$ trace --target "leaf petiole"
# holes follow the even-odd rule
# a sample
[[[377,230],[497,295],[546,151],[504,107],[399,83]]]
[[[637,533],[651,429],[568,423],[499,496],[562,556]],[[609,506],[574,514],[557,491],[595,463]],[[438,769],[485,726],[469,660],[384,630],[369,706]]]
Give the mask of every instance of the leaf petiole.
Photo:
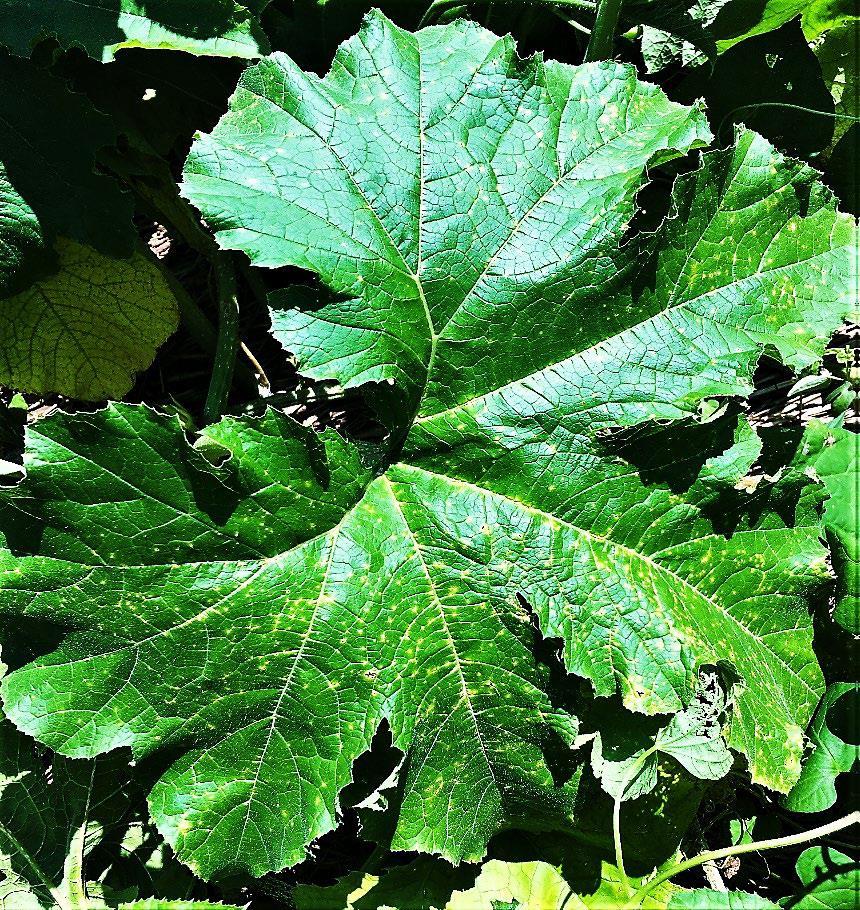
[[[239,313],[235,274],[232,263],[227,254],[221,254],[214,259],[216,276],[219,314],[217,339],[212,374],[203,413],[204,422],[208,424],[217,420],[223,413],[231,387],[237,352],[239,346],[238,335]]]
[[[705,852],[677,864],[662,872],[636,892],[632,897],[631,906],[638,907],[643,899],[658,886],[679,874],[713,860],[717,860],[750,852],[757,852],[802,844],[824,837],[830,834],[860,823],[860,809],[838,820],[807,831],[788,836],[747,843]]]
[[[585,55],[585,62],[592,62],[611,58],[614,38],[617,27],[622,4],[622,0],[600,0],[597,9],[595,21],[587,47]]]

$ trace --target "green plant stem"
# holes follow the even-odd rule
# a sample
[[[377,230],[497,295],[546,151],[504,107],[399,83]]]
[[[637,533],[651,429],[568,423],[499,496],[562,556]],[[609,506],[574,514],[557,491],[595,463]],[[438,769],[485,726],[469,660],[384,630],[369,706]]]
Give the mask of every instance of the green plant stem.
[[[219,314],[218,335],[211,378],[203,413],[204,422],[208,424],[217,420],[224,411],[231,386],[237,353],[239,345],[238,335],[239,313],[235,274],[232,263],[227,254],[219,254],[215,260]]]
[[[835,821],[804,832],[779,838],[770,839],[703,852],[692,858],[677,864],[661,873],[637,891],[633,896],[631,903],[635,906],[648,894],[661,884],[681,873],[710,861],[751,852],[758,852],[802,844],[818,839],[856,824],[860,824],[860,809]]]
[[[616,866],[618,870],[623,887],[628,895],[632,894],[632,889],[625,869],[620,827],[620,818],[622,805],[627,788],[651,755],[658,751],[653,746],[642,754],[639,758],[631,767],[622,782],[618,795],[614,797],[613,812],[613,836]]]
[[[860,118],[852,115],[836,113],[785,102],[760,102],[736,107],[723,117],[716,131],[717,139],[721,136],[724,127],[729,119],[741,111],[769,108],[777,108],[793,110],[837,120],[847,120],[853,122],[860,122]]]
[[[611,58],[615,34],[617,27],[622,4],[622,0],[600,0],[597,10],[595,21],[587,47],[585,57],[586,62],[597,61]]]

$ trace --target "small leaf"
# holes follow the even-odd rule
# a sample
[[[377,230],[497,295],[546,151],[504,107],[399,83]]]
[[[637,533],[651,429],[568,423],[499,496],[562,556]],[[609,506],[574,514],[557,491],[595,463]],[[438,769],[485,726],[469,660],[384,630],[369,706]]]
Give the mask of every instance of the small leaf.
[[[798,859],[796,866],[797,873],[804,887],[799,893],[783,902],[784,910],[843,910],[856,907],[860,888],[860,862],[832,848],[815,846],[804,851]]]
[[[638,718],[622,719],[604,726],[605,733],[597,733],[592,748],[592,769],[606,792],[615,799],[631,800],[652,791],[657,783],[659,755],[670,756],[695,777],[706,780],[718,780],[731,769],[733,759],[721,735],[719,719],[725,708],[725,697],[714,674],[708,674],[708,685],[700,683],[696,699],[688,708],[676,714],[651,737],[634,732]],[[603,744],[604,737],[608,740],[609,749]]]
[[[23,291],[0,302],[0,383],[28,392],[43,394],[54,392],[85,400],[120,398],[131,388],[135,372],[151,364],[158,346],[168,338],[178,326],[177,302],[159,268],[140,252],[127,259],[114,259],[69,240],[61,239],[55,244],[60,266],[58,273],[39,279]]]
[[[785,798],[786,807],[795,812],[821,812],[833,806],[837,798],[835,783],[837,775],[851,771],[860,758],[860,745],[855,740],[847,742],[831,729],[830,722],[836,718],[837,706],[841,709],[843,717],[857,717],[860,710],[860,686],[850,683],[836,683],[830,685],[816,712],[808,733],[814,751],[804,763],[799,780]]]

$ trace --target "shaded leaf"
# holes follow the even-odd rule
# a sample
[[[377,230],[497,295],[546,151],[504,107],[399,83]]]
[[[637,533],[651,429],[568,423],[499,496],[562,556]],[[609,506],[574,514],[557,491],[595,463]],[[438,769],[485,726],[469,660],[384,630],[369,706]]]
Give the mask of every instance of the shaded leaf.
[[[783,902],[783,906],[789,910],[856,910],[860,897],[860,863],[837,850],[827,847],[814,846],[804,851],[798,859],[796,866],[797,873],[804,887],[799,893]]]
[[[84,863],[86,856],[102,834],[105,826],[118,825],[128,802],[128,782],[121,759],[103,758],[94,762],[55,758],[48,777],[46,764],[32,742],[4,719],[0,723],[0,872],[4,876],[0,884],[0,909],[9,910],[66,910],[84,905],[86,890]],[[85,906],[103,906],[100,901],[94,900]]]
[[[133,252],[135,236],[131,223],[132,201],[113,178],[94,173],[95,155],[99,148],[115,143],[116,132],[107,119],[93,110],[86,99],[69,91],[64,82],[31,64],[0,51],[0,164],[0,296],[25,288],[36,274],[57,267],[53,244],[59,235],[92,247],[104,255],[127,257]],[[62,137],[75,136],[75,142],[64,141]],[[18,15],[6,18],[19,22]]]
[[[793,812],[821,812],[833,806],[837,797],[835,782],[840,773],[850,772],[860,757],[860,746],[856,742],[846,741],[830,728],[831,712],[835,705],[841,705],[843,716],[858,715],[858,685],[849,683],[837,683],[829,686],[825,695],[814,716],[808,735],[814,750],[804,764],[798,781],[785,799],[785,805]]]
[[[46,38],[56,38],[62,47],[82,46],[93,58],[106,62],[112,60],[116,52],[124,48],[139,47],[185,51],[190,53],[220,56],[256,57],[267,52],[268,46],[265,34],[256,17],[247,7],[231,0],[121,0],[55,0],[46,3],[39,0],[0,0],[0,42],[19,55],[28,57],[35,43]]]

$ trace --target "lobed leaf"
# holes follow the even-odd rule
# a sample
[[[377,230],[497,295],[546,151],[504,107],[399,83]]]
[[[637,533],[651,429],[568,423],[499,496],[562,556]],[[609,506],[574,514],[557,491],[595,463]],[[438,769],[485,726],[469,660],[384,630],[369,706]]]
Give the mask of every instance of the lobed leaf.
[[[747,395],[757,359],[768,348],[797,370],[813,364],[854,299],[856,229],[806,167],[784,159],[756,134],[741,133],[732,149],[712,153],[675,187],[673,216],[656,236],[623,244],[647,167],[703,144],[709,136],[700,110],[679,107],[614,63],[572,67],[517,58],[511,41],[464,23],[407,34],[375,13],[341,50],[326,80],[307,75],[278,53],[247,70],[222,122],[191,149],[183,186],[225,247],[245,250],[258,265],[307,267],[322,279],[316,309],[275,313],[275,331],[309,374],[354,386],[372,381],[393,433],[386,463],[368,467],[354,447],[329,430],[319,437],[271,411],[260,421],[223,420],[190,446],[177,420],[121,404],[91,415],[59,415],[28,429],[25,481],[1,496],[0,613],[56,622],[70,631],[58,648],[10,675],[2,693],[13,722],[66,755],[89,756],[121,746],[176,756],[150,794],[153,818],[181,857],[203,876],[241,869],[256,875],[302,860],[306,844],[336,825],[340,793],[383,718],[404,758],[392,847],[437,853],[454,861],[483,857],[489,837],[510,824],[558,830],[573,824],[575,785],[558,761],[575,737],[577,722],[552,702],[523,599],[532,606],[544,635],[563,639],[565,664],[606,696],[620,689],[628,707],[649,713],[678,712],[689,703],[701,664],[721,664],[736,675],[727,743],[746,754],[753,780],[786,791],[798,777],[804,730],[823,689],[806,601],[829,576],[816,516],[790,503],[739,520],[730,537],[713,528],[714,504],[756,447],[742,434],[728,459],[711,461],[688,488],[644,480],[614,453],[608,431],[649,421],[693,421],[706,398]],[[652,459],[660,478],[687,452],[681,432]]]

